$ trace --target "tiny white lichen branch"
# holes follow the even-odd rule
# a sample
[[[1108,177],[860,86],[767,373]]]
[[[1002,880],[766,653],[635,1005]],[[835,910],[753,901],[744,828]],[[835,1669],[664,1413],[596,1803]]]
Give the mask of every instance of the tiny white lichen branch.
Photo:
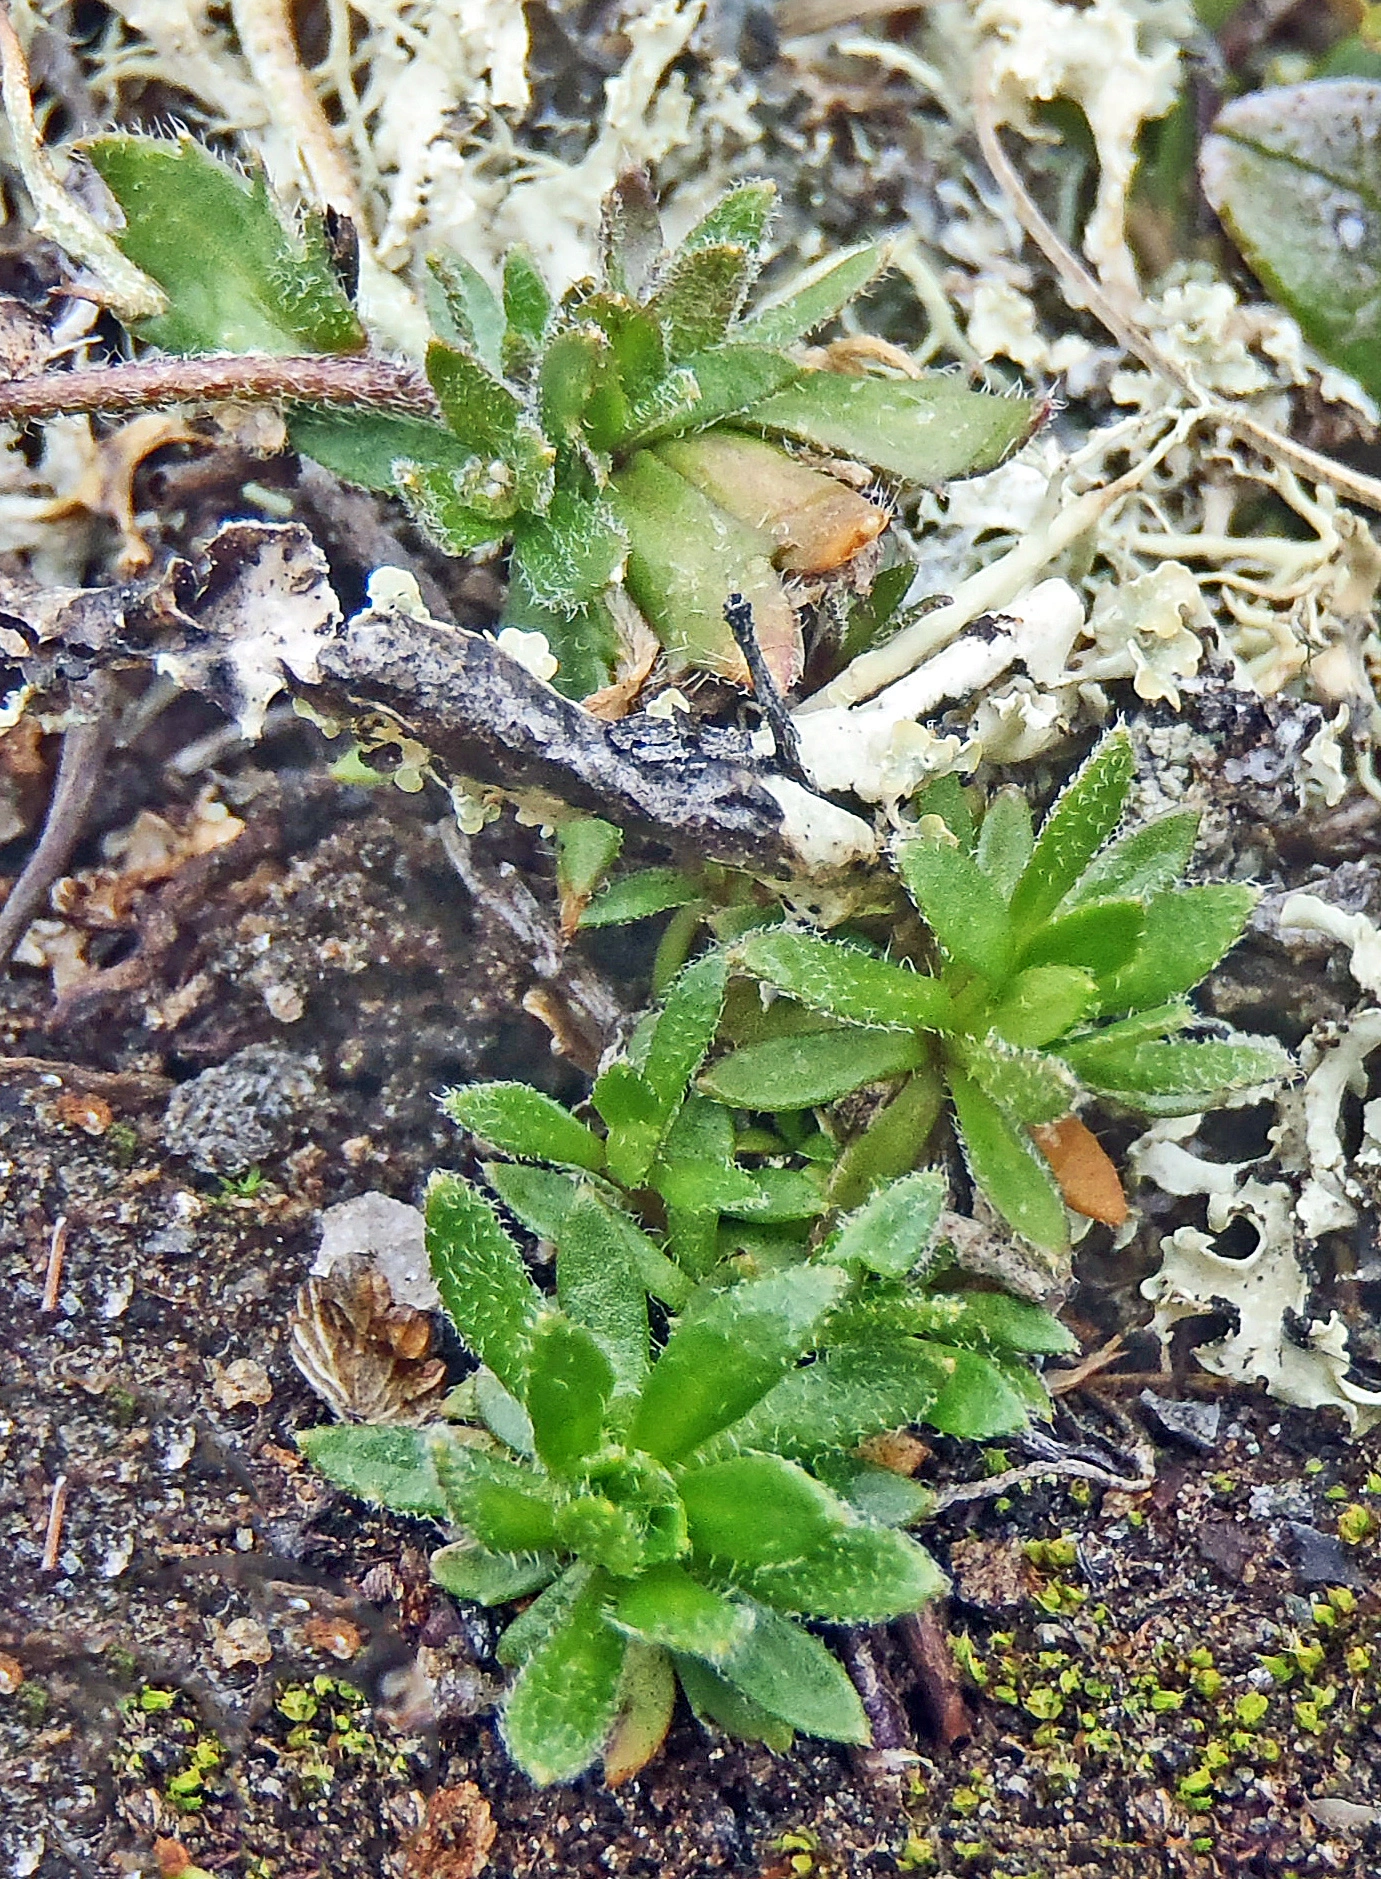
[[[159,286],[130,262],[107,232],[63,188],[35,126],[27,60],[6,5],[0,2],[0,97],[8,127],[14,160],[33,205],[33,232],[51,240],[90,270],[96,290],[87,296],[107,304],[121,319],[134,322],[166,312],[167,300]]]

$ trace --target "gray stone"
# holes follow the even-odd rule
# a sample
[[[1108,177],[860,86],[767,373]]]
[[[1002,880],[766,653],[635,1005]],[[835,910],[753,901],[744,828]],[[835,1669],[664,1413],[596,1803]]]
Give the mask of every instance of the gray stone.
[[[1218,1445],[1221,1410],[1217,1403],[1186,1400],[1162,1399],[1149,1389],[1141,1393],[1140,1400],[1143,1407],[1162,1432],[1203,1453],[1211,1453]]]
[[[208,1069],[174,1092],[165,1111],[162,1132],[165,1148],[206,1173],[235,1177],[291,1143],[299,1114],[318,1094],[318,1060],[272,1046],[253,1045],[237,1052],[220,1065]]]

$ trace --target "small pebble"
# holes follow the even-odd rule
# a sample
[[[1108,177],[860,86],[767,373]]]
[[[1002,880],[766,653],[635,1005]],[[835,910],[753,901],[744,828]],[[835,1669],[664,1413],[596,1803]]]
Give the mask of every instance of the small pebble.
[[[212,1646],[212,1652],[223,1669],[232,1669],[242,1664],[263,1665],[271,1660],[273,1652],[268,1633],[260,1622],[251,1618],[239,1618],[217,1627]]]
[[[213,1394],[221,1407],[228,1411],[248,1405],[262,1407],[271,1400],[272,1386],[267,1370],[254,1359],[239,1358],[223,1366],[213,1361],[211,1365]]]
[[[1221,1410],[1217,1403],[1188,1400],[1163,1399],[1149,1389],[1142,1391],[1139,1401],[1155,1424],[1167,1435],[1182,1442],[1202,1453],[1212,1452],[1218,1445]]]
[[[1366,1582],[1355,1561],[1335,1536],[1327,1535],[1310,1525],[1291,1520],[1286,1527],[1295,1548],[1297,1578],[1305,1585],[1335,1585],[1357,1590],[1365,1590]]]

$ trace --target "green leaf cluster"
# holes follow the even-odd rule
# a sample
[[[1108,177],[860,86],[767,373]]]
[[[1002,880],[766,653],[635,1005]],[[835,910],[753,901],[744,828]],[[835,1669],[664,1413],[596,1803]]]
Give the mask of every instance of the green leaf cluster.
[[[937,1080],[944,1083],[973,1179],[1013,1228],[1040,1247],[1063,1248],[1069,1236],[1062,1188],[1029,1131],[1070,1117],[1088,1093],[1150,1115],[1197,1114],[1238,1091],[1273,1082],[1289,1068],[1284,1052],[1269,1042],[1184,1036],[1202,1023],[1185,996],[1238,940],[1257,895],[1247,884],[1181,884],[1196,838],[1197,816],[1184,811],[1117,833],[1133,775],[1133,753],[1124,733],[1106,736],[1036,830],[1024,795],[1010,788],[995,794],[978,824],[964,792],[949,779],[893,856],[902,885],[926,924],[931,944],[922,960],[882,956],[848,941],[779,926],[750,933],[730,949],[734,966],[790,996],[793,1019],[720,1058],[701,1079],[701,1088],[728,1105],[769,1111],[827,1103],[882,1078],[911,1077],[894,1103],[902,1152],[916,1114],[933,1119]],[[882,1111],[864,1154],[888,1151],[888,1111]]]
[[[749,599],[767,666],[785,688],[800,675],[802,633],[785,577],[840,566],[885,527],[886,513],[835,478],[796,459],[790,445],[855,459],[904,484],[931,484],[993,467],[1037,422],[1036,402],[973,390],[943,374],[906,381],[814,369],[790,347],[835,316],[887,266],[883,247],[850,249],[794,289],[750,310],[775,201],[773,185],[753,182],[730,190],[670,253],[644,182],[628,177],[606,204],[601,275],[554,297],[527,251],[510,252],[498,290],[457,254],[430,257],[432,338],[424,361],[442,422],[374,410],[296,409],[290,426],[294,445],[348,481],[400,495],[431,535],[452,554],[512,543],[510,624],[544,630],[560,662],[559,683],[579,697],[605,683],[620,640],[605,595],[621,581],[665,647],[671,671],[695,666],[742,679],[747,671],[722,615],[731,592]],[[169,309],[145,334],[170,352],[358,350],[365,338],[313,222],[287,231],[258,176],[248,182],[189,139],[98,138],[87,148],[125,216],[121,245],[168,293]]]

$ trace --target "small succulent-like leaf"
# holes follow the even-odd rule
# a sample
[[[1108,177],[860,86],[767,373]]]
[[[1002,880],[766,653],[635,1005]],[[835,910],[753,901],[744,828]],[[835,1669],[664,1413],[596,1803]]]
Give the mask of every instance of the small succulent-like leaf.
[[[530,1418],[522,1403],[505,1387],[488,1367],[482,1365],[474,1374],[475,1411],[486,1428],[511,1451],[526,1458],[532,1458],[536,1453]]]
[[[533,1341],[526,1398],[537,1453],[546,1467],[558,1476],[574,1473],[602,1442],[609,1403],[614,1391],[615,1374],[608,1358],[589,1330],[559,1314],[549,1314],[540,1325]]]
[[[642,1071],[668,1119],[679,1106],[716,1033],[723,1008],[729,961],[721,950],[715,948],[685,968],[669,988],[650,1037]]]
[[[924,1548],[893,1527],[860,1523],[840,1532],[804,1557],[733,1574],[736,1582],[752,1596],[779,1611],[852,1624],[879,1623],[917,1609],[949,1589],[945,1575]]]
[[[469,351],[434,340],[427,349],[426,371],[448,425],[496,479],[503,470],[510,476],[515,505],[542,513],[551,502],[554,450],[526,413],[522,401]]]
[[[431,1555],[430,1570],[433,1581],[453,1596],[489,1606],[504,1604],[541,1590],[553,1580],[558,1566],[554,1554],[515,1555],[495,1553],[473,1543],[463,1542],[443,1547]]]
[[[1292,1070],[1289,1056],[1276,1044],[1264,1042],[1249,1044],[1171,1040],[1107,1047],[1071,1055],[1078,1074],[1091,1088],[1116,1097],[1130,1106],[1157,1115],[1193,1114],[1214,1105],[1230,1092],[1275,1083]]]
[[[261,169],[246,177],[214,157],[185,132],[174,140],[122,134],[96,138],[85,144],[85,153],[119,203],[126,226],[114,237],[126,256],[160,285],[170,301],[166,312],[141,324],[140,335],[169,353],[256,352],[282,355],[360,351],[367,336],[330,265],[324,242],[312,226],[290,233],[272,201]]]
[[[949,958],[996,985],[1004,981],[1012,964],[1013,928],[1001,894],[979,864],[952,841],[936,838],[923,838],[899,843],[895,853],[896,866],[907,889]]]
[[[599,1756],[616,1720],[627,1639],[607,1622],[608,1586],[598,1573],[583,1588],[568,1611],[529,1653],[508,1697],[501,1720],[501,1734],[512,1757],[533,1780],[541,1784],[572,1780]]]
[[[916,380],[857,377],[826,371],[809,372],[744,415],[744,426],[791,437],[812,447],[863,462],[908,483],[932,486],[995,468],[1033,429],[1041,407],[1033,400],[972,391],[952,377],[936,373]]]
[[[608,287],[616,293],[640,297],[646,288],[664,245],[656,196],[646,169],[628,169],[617,180],[603,202],[599,237],[602,274]]]
[[[447,1312],[472,1349],[514,1395],[522,1399],[532,1332],[543,1307],[543,1298],[529,1276],[519,1250],[500,1223],[490,1203],[466,1182],[449,1175],[436,1175],[429,1184],[426,1207],[427,1243],[431,1269]]]
[[[397,493],[396,467],[407,463],[424,464],[448,475],[463,470],[472,455],[445,426],[423,419],[382,412],[327,411],[298,405],[290,414],[289,429],[292,446],[347,482],[389,495]],[[493,534],[493,522],[485,523]]]
[[[723,1293],[680,1321],[653,1369],[636,1412],[629,1440],[661,1461],[682,1458],[752,1408],[807,1349],[819,1323],[847,1285],[846,1274],[835,1268],[816,1266],[760,1280],[747,1281]]]
[[[520,1553],[550,1550],[556,1538],[555,1507],[551,1485],[533,1469],[450,1439],[436,1438],[433,1457],[451,1517],[466,1528],[483,1545],[493,1552]]]
[[[457,469],[444,464],[411,461],[396,463],[393,468],[394,485],[415,518],[446,553],[460,556],[501,541],[507,529],[504,519],[475,508],[465,497],[467,469]],[[470,468],[478,460],[470,459]]]
[[[570,1177],[554,1171],[508,1164],[486,1164],[485,1175],[508,1209],[534,1234],[557,1245],[559,1257],[568,1212],[577,1196],[583,1195],[598,1217],[600,1242],[617,1249],[609,1255],[616,1266],[626,1262],[644,1289],[673,1310],[682,1309],[690,1293],[689,1281],[627,1214],[589,1188],[583,1188]],[[583,1312],[564,1307],[583,1322],[590,1322]]]
[[[1100,1007],[1099,990],[1092,973],[1078,966],[1053,964],[1026,967],[1012,980],[1000,1003],[990,1013],[991,1030],[1003,1041],[1018,1048],[1037,1049],[1062,1036]]]
[[[466,259],[454,253],[434,253],[427,256],[426,263],[430,277],[426,287],[427,307],[435,333],[450,344],[470,349],[491,372],[497,375],[503,370],[502,345],[505,322],[504,309],[488,282]]]
[[[976,857],[979,866],[992,882],[1004,901],[1008,901],[1031,857],[1035,841],[1030,806],[1023,792],[1013,786],[997,791],[987,806],[977,840]]]
[[[796,1464],[774,1455],[749,1453],[690,1470],[681,1477],[680,1488],[693,1550],[701,1557],[745,1567],[757,1567],[797,1559],[822,1549],[848,1524],[848,1512],[832,1493]]]
[[[737,1107],[786,1112],[832,1102],[853,1090],[915,1070],[929,1061],[928,1046],[915,1032],[851,1027],[772,1039],[733,1051],[710,1066],[700,1077],[700,1087],[720,1101]]]
[[[822,575],[840,567],[875,539],[887,525],[888,513],[835,478],[800,463],[773,444],[723,428],[668,440],[658,446],[659,457],[719,505],[755,529],[768,531],[777,545],[774,561],[780,570],[803,575]]]
[[[554,1100],[524,1082],[506,1081],[470,1085],[448,1091],[442,1098],[442,1107],[452,1120],[487,1143],[519,1159],[563,1163],[597,1171],[604,1166],[604,1145],[600,1139]]]
[[[698,1581],[680,1564],[670,1562],[646,1571],[616,1595],[611,1612],[614,1623],[642,1641],[693,1655],[714,1664],[722,1663],[752,1632],[754,1620],[751,1609]]]
[[[499,1638],[495,1651],[498,1661],[509,1668],[525,1664],[538,1645],[562,1623],[594,1578],[595,1568],[578,1562],[566,1568],[510,1623]]]
[[[1011,1116],[1025,1123],[1045,1123],[1070,1113],[1079,1094],[1077,1085],[1063,1061],[1040,1051],[1017,1050],[994,1039],[965,1041],[961,1054],[964,1069],[976,1085]]]
[[[936,1304],[951,1303],[959,1309],[945,1337],[952,1343],[977,1343],[996,1350],[1061,1356],[1079,1348],[1076,1338],[1053,1314],[1042,1307],[1002,1291],[970,1290],[950,1293],[939,1292],[931,1295]]]
[[[933,1248],[936,1225],[947,1196],[948,1183],[938,1170],[923,1170],[887,1184],[841,1222],[836,1236],[829,1242],[827,1256],[832,1264],[861,1267],[880,1275],[900,1278],[915,1268]]]
[[[1076,883],[1118,824],[1134,772],[1135,762],[1130,740],[1119,730],[1104,738],[1057,800],[1043,824],[1033,852],[1012,894],[1011,911],[1014,922],[1027,936],[1050,915]]]
[[[591,1335],[611,1366],[615,1393],[624,1394],[636,1391],[646,1374],[648,1359],[648,1321],[643,1276],[631,1258],[630,1235],[623,1232],[616,1212],[586,1187],[576,1191],[562,1217],[557,1234],[557,1291],[562,1310]],[[631,1234],[645,1238],[630,1220]]]
[[[663,328],[669,357],[677,362],[723,341],[757,270],[753,251],[739,243],[721,241],[682,251],[669,265],[646,308]]]
[[[320,1472],[344,1490],[397,1512],[419,1514],[438,1520],[446,1517],[447,1505],[433,1460],[431,1434],[420,1429],[378,1425],[329,1424],[297,1432],[298,1446]]]
[[[532,255],[523,247],[516,247],[506,255],[503,278],[503,306],[506,322],[502,345],[502,359],[505,370],[520,373],[538,356],[554,307],[547,285]]]
[[[736,328],[736,336],[766,347],[786,346],[812,332],[834,318],[888,268],[891,251],[886,243],[868,243],[843,252],[828,266],[777,299],[757,309]]]
[[[1197,811],[1176,811],[1131,829],[1107,845],[1087,867],[1062,903],[1067,909],[1089,901],[1130,897],[1149,898],[1171,887],[1182,878],[1192,853],[1200,821]]]
[[[1129,1011],[1158,1005],[1197,985],[1239,939],[1259,893],[1247,884],[1223,883],[1176,888],[1156,896],[1147,907],[1145,928],[1139,951],[1129,962],[1100,984],[1104,1011]]]
[[[557,486],[543,515],[521,515],[514,520],[514,552],[531,595],[543,606],[571,613],[594,598],[619,575],[628,551],[627,535],[611,507],[602,499],[585,497]]]
[[[680,244],[679,253],[689,253],[727,242],[741,245],[756,253],[765,239],[777,201],[777,187],[768,180],[756,180],[743,183],[727,191],[703,218],[695,224]]]
[[[695,901],[700,895],[700,888],[677,868],[665,867],[639,870],[612,882],[585,908],[580,917],[581,929],[627,924]]]
[[[1068,1227],[1062,1198],[1050,1172],[1021,1131],[994,1100],[970,1078],[952,1070],[949,1081],[965,1153],[975,1181],[1011,1226],[1038,1246],[1061,1251],[1068,1245]]]
[[[1256,91],[1230,101],[1222,110],[1199,155],[1204,192],[1270,294],[1294,315],[1310,340],[1331,360],[1357,376],[1374,395],[1381,395],[1381,161],[1381,84],[1374,78],[1336,78]]]
[[[784,1753],[791,1747],[794,1732],[790,1725],[771,1714],[724,1680],[708,1664],[697,1658],[678,1653],[674,1658],[677,1674],[696,1718],[703,1724],[721,1729],[735,1739],[751,1742],[761,1742],[778,1753]]]
[[[604,1750],[603,1765],[605,1785],[614,1788],[641,1771],[661,1748],[670,1727],[675,1707],[676,1679],[673,1661],[668,1652],[633,1640],[627,1648],[620,1684],[617,1719]]]
[[[866,1743],[871,1731],[858,1694],[840,1664],[823,1643],[781,1615],[758,1605],[756,1620],[746,1641],[719,1667],[722,1677],[766,1710],[804,1733],[846,1743]]]
[[[809,1365],[790,1372],[729,1431],[729,1439],[737,1448],[763,1450],[804,1461],[826,1449],[850,1448],[868,1436],[924,1420],[953,1368],[951,1355],[909,1337],[879,1337],[862,1344],[833,1346]]]
[[[828,1192],[829,1203],[840,1208],[858,1207],[880,1185],[908,1173],[925,1154],[927,1143],[943,1104],[943,1085],[933,1065],[910,1077],[893,1098],[877,1109],[864,1128],[846,1145],[831,1174]]]
[[[687,380],[693,383],[696,394],[681,407],[650,419],[630,414],[624,444],[647,443],[730,421],[795,381],[804,368],[784,354],[762,347],[727,343],[688,357],[679,376],[684,387]]]
[[[1025,1428],[1028,1416],[1026,1399],[1015,1390],[1005,1374],[991,1359],[973,1350],[957,1348],[952,1351],[955,1362],[952,1372],[926,1417],[941,1432],[966,1439],[983,1440]]]
[[[570,937],[578,925],[580,917],[597,889],[601,886],[619,854],[623,841],[623,830],[600,818],[578,815],[559,825],[556,838],[557,883],[560,902],[563,937]]]
[[[615,1178],[626,1187],[637,1187],[651,1165],[667,1125],[667,1114],[659,1097],[645,1077],[629,1063],[618,1059],[599,1075],[590,1098],[609,1128],[606,1152],[609,1167]]]
[[[616,477],[611,488],[615,509],[631,543],[625,579],[630,593],[656,632],[675,672],[694,665],[742,681],[747,668],[725,622],[723,609],[730,595],[737,592],[752,605],[756,634],[767,665],[783,691],[799,678],[802,658],[800,625],[794,609],[771,566],[772,540],[768,532],[751,529],[713,503],[649,450],[639,450]]]
[[[1146,915],[1143,903],[1135,899],[1089,900],[1063,913],[1056,914],[1040,926],[1022,950],[1020,962],[1023,967],[1062,965],[1081,968],[1100,978],[1117,972],[1135,956],[1145,930]]]
[[[945,1029],[952,1009],[950,997],[938,981],[899,963],[880,959],[849,945],[812,934],[781,928],[756,931],[737,944],[732,955],[736,964],[811,1007],[856,1024],[911,1029]]]

